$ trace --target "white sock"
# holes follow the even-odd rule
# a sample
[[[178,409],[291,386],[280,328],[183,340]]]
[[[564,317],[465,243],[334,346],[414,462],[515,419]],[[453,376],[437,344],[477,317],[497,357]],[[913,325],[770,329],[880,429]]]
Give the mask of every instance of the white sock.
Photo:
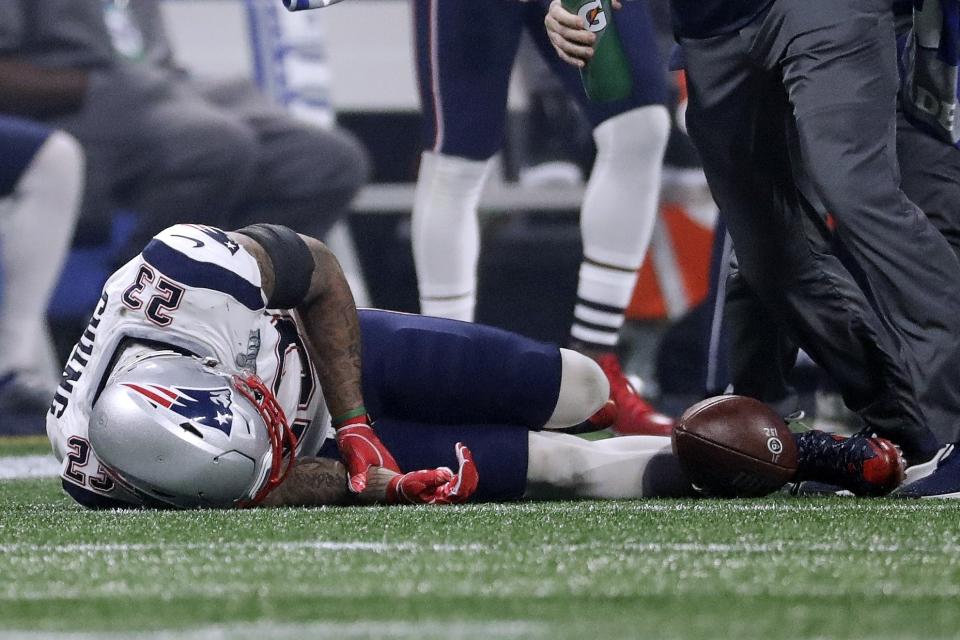
[[[575,351],[560,348],[562,368],[560,389],[556,407],[551,417],[543,428],[548,429],[566,428],[582,423],[599,410],[609,397],[610,391],[609,382],[603,371],[595,361]]]
[[[612,499],[655,497],[671,497],[690,494],[690,486],[683,476],[672,450],[670,438],[653,436],[631,436],[594,441],[556,432],[529,432],[529,445],[526,499],[568,499],[579,498]]]
[[[666,108],[656,105],[632,110],[614,117],[598,125],[593,131],[597,149],[597,157],[588,183],[581,214],[584,260],[581,266],[577,301],[571,333],[573,339],[595,349],[610,350],[617,344],[625,312],[636,284],[637,274],[649,245],[658,209],[663,155],[669,135],[669,116]]]
[[[473,160],[425,151],[422,155],[412,218],[412,241],[422,314],[468,321],[473,321],[476,299],[477,265],[480,243],[478,216],[478,204],[490,165],[490,160]]]
[[[80,146],[73,138],[63,132],[54,132],[39,149],[17,184],[14,193],[0,204],[0,254],[2,261],[4,291],[0,305],[0,374],[12,371],[42,373],[50,349],[45,318],[48,301],[61,270],[73,233],[82,193],[84,160]]]

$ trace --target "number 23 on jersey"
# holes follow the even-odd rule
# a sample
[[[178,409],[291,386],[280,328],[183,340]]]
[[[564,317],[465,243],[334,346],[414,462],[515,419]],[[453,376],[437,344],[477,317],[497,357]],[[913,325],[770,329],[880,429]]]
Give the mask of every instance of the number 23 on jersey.
[[[179,307],[185,292],[183,287],[162,276],[158,277],[153,268],[145,264],[140,267],[134,282],[124,292],[121,297],[122,303],[128,308],[135,311],[142,309],[148,320],[161,327],[169,326],[173,322],[173,318],[170,314]],[[148,296],[145,292],[149,287],[153,294]]]

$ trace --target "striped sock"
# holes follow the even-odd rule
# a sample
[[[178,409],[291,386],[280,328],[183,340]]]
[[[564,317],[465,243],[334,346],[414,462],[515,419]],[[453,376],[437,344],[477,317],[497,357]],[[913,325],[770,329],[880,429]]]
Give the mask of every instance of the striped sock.
[[[585,349],[595,351],[613,351],[619,342],[619,333],[625,319],[625,311],[633,292],[637,277],[636,270],[601,264],[585,259],[581,266],[577,302],[574,312],[574,319],[570,333],[572,341],[580,344]]]
[[[593,129],[598,154],[585,193],[581,214],[584,261],[581,266],[575,320],[571,330],[572,341],[581,343],[581,349],[610,352],[618,345],[619,332],[650,240],[658,210],[662,158],[669,133],[669,115],[661,105],[654,105],[631,110],[607,119]]]

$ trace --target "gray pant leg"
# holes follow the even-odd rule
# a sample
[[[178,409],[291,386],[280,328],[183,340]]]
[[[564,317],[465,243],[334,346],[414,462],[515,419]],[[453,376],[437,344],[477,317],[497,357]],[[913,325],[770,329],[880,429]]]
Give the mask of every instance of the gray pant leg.
[[[238,227],[253,223],[266,221],[283,224],[309,235],[322,237],[333,224],[347,213],[350,202],[358,190],[366,181],[369,173],[366,152],[354,136],[342,128],[323,129],[297,120],[267,98],[255,85],[244,79],[213,84],[193,83],[210,102],[249,126],[256,136],[255,179],[244,185],[237,205],[230,214],[231,226]]]
[[[789,396],[790,391],[784,380],[797,353],[778,322],[734,270],[728,282],[724,320],[732,343],[731,373],[736,393],[758,398],[774,405]],[[901,112],[898,116],[897,133],[897,148],[901,171],[901,189],[925,214],[947,240],[955,252],[960,254],[960,150],[936,138],[909,122]]]
[[[901,187],[907,197],[925,213],[930,221],[946,239],[956,253],[960,256],[960,149],[950,145],[917,128],[900,112],[897,127],[897,148],[901,171]]]
[[[775,404],[790,395],[784,379],[792,365],[796,352],[780,325],[735,270],[728,283],[724,320],[731,340],[732,350],[730,365],[735,392]],[[897,148],[901,171],[901,187],[905,194],[924,211],[931,222],[946,238],[955,252],[960,254],[960,150],[917,128],[899,112],[897,130]],[[947,439],[957,439],[949,434],[940,434]]]
[[[777,56],[793,111],[798,137],[798,150],[814,188],[837,221],[837,233],[865,279],[871,304],[875,306],[910,376],[927,424],[941,437],[955,436],[960,425],[960,385],[956,376],[960,368],[960,264],[944,238],[900,190],[900,176],[896,153],[896,69],[893,22],[888,2],[877,0],[838,2],[834,0],[788,0],[775,4],[777,40],[786,43]],[[763,39],[766,23],[756,38]]]
[[[750,63],[747,54],[752,42],[742,34],[684,42],[691,102],[687,116],[690,134],[700,152],[709,184],[726,222],[739,259],[741,276],[784,323],[791,337],[835,378],[850,409],[857,410],[869,426],[899,442],[910,455],[927,456],[937,444],[922,420],[910,378],[899,359],[898,348],[848,271],[824,247],[821,217],[797,189],[788,149],[787,122],[789,108],[779,76]]]
[[[86,202],[87,209],[107,219],[117,205],[140,214],[138,231],[122,259],[132,256],[158,231],[178,222],[198,222],[221,226],[227,221],[227,213],[233,208],[241,186],[251,181],[256,140],[252,131],[241,121],[211,105],[174,75],[144,66],[119,65],[113,72],[94,73],[83,110],[56,123],[80,138],[87,154],[90,185]]]
[[[782,415],[786,416],[797,409],[798,397],[787,381],[787,377],[794,366],[798,352],[797,347],[788,336],[783,323],[775,313],[765,305],[735,268],[728,277],[723,320],[728,335],[731,352],[729,359],[729,367],[734,393],[759,399],[775,408]]]

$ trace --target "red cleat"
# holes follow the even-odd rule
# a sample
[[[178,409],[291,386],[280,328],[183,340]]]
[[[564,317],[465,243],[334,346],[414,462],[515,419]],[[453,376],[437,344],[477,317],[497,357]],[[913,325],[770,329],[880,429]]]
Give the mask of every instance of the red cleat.
[[[619,414],[618,406],[611,397],[605,402],[603,406],[586,421],[593,427],[592,431],[597,431],[609,428],[613,426]]]
[[[848,438],[815,430],[794,434],[798,449],[798,462],[797,481],[811,480],[838,486],[860,496],[878,496],[887,494],[898,486],[904,479],[904,461],[898,449],[889,440],[864,432],[858,433]]]
[[[670,436],[675,422],[672,418],[656,411],[653,407],[640,397],[624,375],[619,360],[615,354],[609,353],[597,357],[596,360],[606,375],[610,384],[612,400],[616,403],[617,415],[610,429],[616,436],[637,435]]]

